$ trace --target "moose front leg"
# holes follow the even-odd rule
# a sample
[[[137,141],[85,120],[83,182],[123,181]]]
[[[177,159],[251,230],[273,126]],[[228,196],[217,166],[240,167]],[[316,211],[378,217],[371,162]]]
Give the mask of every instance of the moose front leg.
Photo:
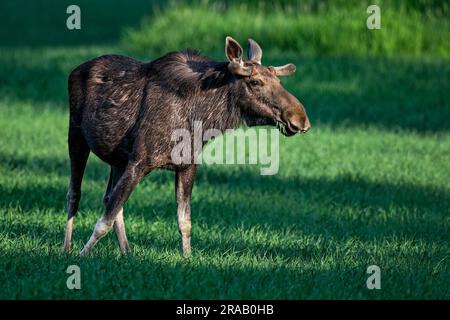
[[[178,224],[179,232],[181,236],[182,240],[182,248],[184,257],[189,257],[191,252],[190,240],[191,226],[191,213],[190,202],[192,190],[195,178],[196,169],[196,165],[192,165],[184,169],[176,172],[176,192],[177,206]]]

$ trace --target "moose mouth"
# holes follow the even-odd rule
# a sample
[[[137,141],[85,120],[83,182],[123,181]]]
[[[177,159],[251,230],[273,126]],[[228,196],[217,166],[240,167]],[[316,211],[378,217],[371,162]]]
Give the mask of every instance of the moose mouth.
[[[289,124],[282,121],[276,121],[276,126],[278,129],[284,136],[289,137],[295,135],[298,131],[293,130]]]

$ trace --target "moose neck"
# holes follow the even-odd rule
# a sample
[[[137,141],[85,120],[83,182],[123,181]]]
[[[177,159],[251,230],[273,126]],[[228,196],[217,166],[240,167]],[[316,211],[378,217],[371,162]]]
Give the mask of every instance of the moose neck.
[[[240,126],[243,122],[241,112],[237,104],[239,97],[239,84],[237,79],[229,73],[224,63],[217,63],[206,70],[202,75],[200,79],[200,94],[194,99],[197,103],[194,107],[194,117],[196,121],[202,121],[203,130],[212,129],[216,129],[223,132],[227,129],[234,129]]]

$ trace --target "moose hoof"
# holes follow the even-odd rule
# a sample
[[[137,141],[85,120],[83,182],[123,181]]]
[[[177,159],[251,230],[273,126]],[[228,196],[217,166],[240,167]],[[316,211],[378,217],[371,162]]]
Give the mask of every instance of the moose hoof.
[[[80,255],[79,253],[80,257],[84,257],[88,256],[90,252],[89,250],[83,249],[80,253]]]

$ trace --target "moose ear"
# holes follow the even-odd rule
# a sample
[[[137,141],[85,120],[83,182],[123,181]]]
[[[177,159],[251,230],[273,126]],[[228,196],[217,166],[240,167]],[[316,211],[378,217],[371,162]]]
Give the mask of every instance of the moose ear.
[[[280,76],[288,76],[295,72],[296,71],[296,67],[294,64],[290,63],[282,66],[274,67],[269,67],[269,68],[275,75]]]
[[[226,56],[228,60],[228,61],[233,62],[233,61],[238,62],[242,61],[243,54],[243,50],[239,43],[231,37],[227,36],[226,38],[225,51]]]
[[[247,53],[248,59],[256,62],[259,64],[261,64],[262,52],[262,50],[258,43],[252,39],[248,39],[248,48]]]

